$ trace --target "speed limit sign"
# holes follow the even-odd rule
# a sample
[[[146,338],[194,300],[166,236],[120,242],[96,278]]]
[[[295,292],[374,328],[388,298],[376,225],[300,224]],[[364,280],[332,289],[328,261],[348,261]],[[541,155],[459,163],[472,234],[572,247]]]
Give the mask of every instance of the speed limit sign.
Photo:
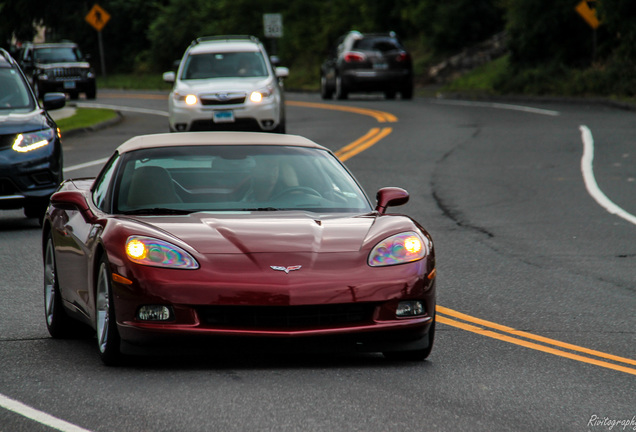
[[[265,37],[272,38],[283,38],[283,33],[282,14],[263,14],[264,32]]]

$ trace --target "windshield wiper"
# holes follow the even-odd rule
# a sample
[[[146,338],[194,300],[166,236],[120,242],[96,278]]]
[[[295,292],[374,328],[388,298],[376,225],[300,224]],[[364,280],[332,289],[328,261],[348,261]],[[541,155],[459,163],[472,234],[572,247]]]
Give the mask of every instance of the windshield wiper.
[[[157,208],[145,208],[133,210],[122,212],[122,214],[127,215],[184,215],[191,214],[197,210],[187,210],[167,208],[155,207]]]

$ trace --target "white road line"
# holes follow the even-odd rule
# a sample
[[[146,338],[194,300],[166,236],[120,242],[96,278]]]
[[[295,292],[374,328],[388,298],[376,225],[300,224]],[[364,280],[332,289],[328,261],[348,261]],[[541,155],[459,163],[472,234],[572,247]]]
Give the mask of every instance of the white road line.
[[[433,101],[435,103],[441,104],[463,106],[480,107],[509,110],[519,111],[528,113],[551,116],[559,116],[561,112],[524,106],[507,104],[484,102],[452,100],[442,100],[438,99]]]
[[[594,142],[592,134],[589,128],[582,124],[579,128],[581,133],[584,149],[581,161],[581,169],[585,185],[588,192],[596,202],[610,213],[620,217],[633,224],[636,225],[636,216],[632,215],[621,208],[611,201],[599,188],[595,178],[593,170],[594,148]]]
[[[96,165],[99,165],[104,163],[108,161],[109,158],[102,158],[104,159],[100,159],[80,164],[64,168],[64,172],[68,172],[77,170],[85,168]]]
[[[55,417],[43,412],[30,407],[20,402],[7,397],[0,393],[0,407],[35,421],[39,423],[63,432],[91,432],[88,430],[77,426]]]

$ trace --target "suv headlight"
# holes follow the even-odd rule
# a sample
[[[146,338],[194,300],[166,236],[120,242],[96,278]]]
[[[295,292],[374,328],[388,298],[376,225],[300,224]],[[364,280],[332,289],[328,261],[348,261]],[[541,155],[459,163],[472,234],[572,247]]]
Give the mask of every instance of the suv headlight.
[[[184,103],[189,106],[191,106],[197,104],[198,100],[197,96],[193,94],[185,94],[178,92],[175,91],[173,95],[174,100],[177,102]]]
[[[45,130],[18,134],[12,146],[12,150],[22,153],[30,152],[48,145],[55,139],[55,131],[52,129],[47,129]]]
[[[251,102],[256,103],[260,103],[264,100],[270,98],[274,93],[274,88],[269,86],[266,88],[255,91],[251,93],[249,98]]]

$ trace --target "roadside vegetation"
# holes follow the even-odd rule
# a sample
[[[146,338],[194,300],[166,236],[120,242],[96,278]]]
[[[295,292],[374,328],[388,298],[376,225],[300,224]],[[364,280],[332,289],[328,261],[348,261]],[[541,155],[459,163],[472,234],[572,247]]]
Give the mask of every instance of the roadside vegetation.
[[[456,0],[449,2],[434,0],[217,0],[105,0],[99,4],[112,16],[101,33],[104,46],[106,78],[101,78],[101,87],[136,89],[147,88],[168,89],[161,81],[161,73],[170,69],[194,38],[206,35],[233,34],[251,34],[263,39],[271,53],[279,56],[283,64],[292,70],[285,86],[295,90],[314,90],[318,88],[320,66],[328,49],[339,36],[354,28],[364,32],[395,30],[413,54],[417,84],[424,85],[430,83],[428,72],[432,66],[501,32],[507,35],[507,54],[447,85],[454,91],[471,90],[493,94],[526,94],[633,98],[636,92],[636,1],[632,0]],[[51,1],[43,0],[0,0],[0,45],[10,45],[11,41],[28,41],[33,39],[38,24],[46,27],[47,40],[70,39],[80,43],[85,53],[89,53],[98,75],[102,72],[97,33],[84,19],[95,2],[80,0]],[[264,38],[263,13],[282,13],[284,34],[280,40]],[[593,8],[601,24],[595,31],[574,8],[581,3]]]
[[[61,130],[62,136],[69,131],[74,130],[87,128],[116,118],[118,114],[115,111],[108,109],[78,108],[72,116],[66,118],[60,119],[56,121],[59,129]]]

